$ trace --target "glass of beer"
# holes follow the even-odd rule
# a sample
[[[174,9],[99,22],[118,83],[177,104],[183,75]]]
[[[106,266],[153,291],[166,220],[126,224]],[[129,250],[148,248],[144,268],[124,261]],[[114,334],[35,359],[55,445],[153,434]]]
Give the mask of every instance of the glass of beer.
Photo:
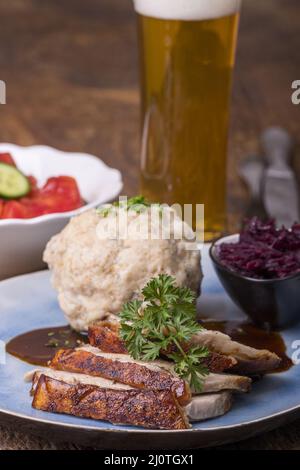
[[[141,193],[150,200],[171,204],[204,204],[205,215],[204,226],[206,241],[214,239],[226,231],[226,211],[227,155],[230,99],[237,38],[240,6],[241,0],[134,0],[135,9],[137,13],[140,57],[142,123],[141,166]]]

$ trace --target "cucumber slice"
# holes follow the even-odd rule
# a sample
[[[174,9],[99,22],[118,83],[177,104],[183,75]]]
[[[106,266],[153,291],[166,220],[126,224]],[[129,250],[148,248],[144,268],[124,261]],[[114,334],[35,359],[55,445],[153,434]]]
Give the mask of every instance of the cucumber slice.
[[[0,197],[7,199],[12,199],[19,198],[26,195],[30,190],[30,183],[27,177],[15,167],[4,163],[0,163]]]

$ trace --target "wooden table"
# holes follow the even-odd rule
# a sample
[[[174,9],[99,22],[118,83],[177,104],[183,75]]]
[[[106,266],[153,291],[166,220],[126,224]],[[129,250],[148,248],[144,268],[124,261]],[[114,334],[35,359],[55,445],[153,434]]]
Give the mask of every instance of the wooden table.
[[[11,0],[0,4],[0,79],[7,83],[7,105],[0,105],[0,141],[17,143],[22,145],[46,144],[66,150],[89,152],[99,156],[107,163],[122,170],[124,180],[124,194],[134,195],[138,190],[138,171],[139,149],[138,126],[139,107],[135,21],[130,0],[42,0]],[[244,0],[233,101],[232,127],[230,143],[230,218],[232,231],[238,225],[247,202],[247,194],[237,175],[238,162],[249,153],[259,152],[259,135],[267,125],[282,125],[294,135],[299,145],[300,137],[300,107],[291,103],[291,83],[300,77],[300,37],[299,33],[300,5],[299,0]],[[226,447],[237,449],[300,449],[300,422],[259,437]],[[72,444],[58,445],[2,428],[0,436],[0,448],[73,448]],[[300,163],[295,162],[295,166],[300,175]]]

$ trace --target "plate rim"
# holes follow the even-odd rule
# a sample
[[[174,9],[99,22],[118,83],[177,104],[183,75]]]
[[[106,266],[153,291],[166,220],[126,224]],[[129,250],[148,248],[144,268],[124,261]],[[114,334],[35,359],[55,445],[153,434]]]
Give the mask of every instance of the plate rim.
[[[296,406],[268,416],[263,418],[260,418],[242,423],[237,423],[233,425],[229,425],[213,427],[202,429],[196,428],[192,428],[180,430],[165,430],[141,428],[122,428],[124,429],[116,428],[109,428],[86,425],[78,425],[71,423],[64,423],[41,418],[27,416],[21,413],[11,412],[0,408],[0,415],[11,416],[27,421],[44,424],[79,430],[98,432],[120,433],[132,434],[130,433],[147,434],[170,434],[185,434],[218,432],[229,430],[234,430],[257,424],[267,423],[268,422],[281,417],[292,414],[293,412],[300,411],[300,404]],[[52,415],[61,416],[57,412]],[[99,420],[105,425],[106,421]]]

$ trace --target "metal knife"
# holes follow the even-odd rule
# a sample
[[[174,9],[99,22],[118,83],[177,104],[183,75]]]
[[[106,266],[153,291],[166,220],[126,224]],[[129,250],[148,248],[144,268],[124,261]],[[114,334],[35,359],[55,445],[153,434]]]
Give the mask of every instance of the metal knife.
[[[291,157],[294,143],[291,137],[284,129],[278,127],[274,127],[266,130],[262,135],[261,141],[265,154],[267,166],[264,177],[263,202],[269,216],[276,219],[278,228],[284,225],[288,228],[299,220],[299,200],[298,187],[295,175],[290,165]]]

